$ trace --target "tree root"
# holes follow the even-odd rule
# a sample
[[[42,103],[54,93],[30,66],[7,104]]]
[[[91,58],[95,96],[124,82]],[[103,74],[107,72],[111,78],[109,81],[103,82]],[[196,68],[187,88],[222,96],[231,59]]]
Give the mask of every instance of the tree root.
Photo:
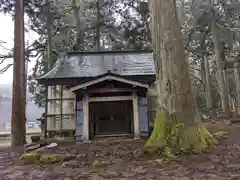
[[[201,122],[197,122],[190,126],[187,126],[183,123],[179,123],[174,121],[166,115],[163,110],[157,113],[153,131],[151,136],[147,142],[145,146],[145,151],[153,152],[157,149],[166,155],[169,156],[181,153],[199,153],[210,148],[217,143],[214,137],[208,131]]]

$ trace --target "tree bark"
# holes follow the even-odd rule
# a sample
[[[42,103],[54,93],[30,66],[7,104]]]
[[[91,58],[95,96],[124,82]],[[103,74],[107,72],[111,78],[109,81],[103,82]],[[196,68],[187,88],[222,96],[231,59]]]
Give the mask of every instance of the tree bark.
[[[215,11],[213,9],[212,11],[211,26],[213,45],[214,43],[214,50],[216,63],[217,69],[217,78],[220,92],[222,108],[224,113],[228,116],[232,115],[231,114],[229,103],[229,99],[227,87],[225,82],[224,73],[224,69],[223,65],[224,61],[222,50],[224,48],[222,48],[219,40],[217,31],[215,15]]]
[[[45,61],[46,67],[46,72],[50,71],[52,68],[54,63],[53,62],[53,56],[52,49],[53,51],[52,44],[52,22],[53,22],[51,10],[51,5],[49,0],[45,0],[45,3],[47,6],[45,14],[46,14],[46,24],[48,44],[47,52],[46,63]],[[48,87],[49,86],[45,85],[45,115],[43,131],[44,135],[44,138],[47,138],[47,129],[48,111],[49,111],[48,106]]]
[[[96,51],[98,51],[98,53],[101,49],[100,38],[101,34],[100,36],[100,8],[101,10],[100,3],[101,5],[100,0],[97,0],[96,8],[97,6],[96,11],[97,9],[97,20],[96,24],[97,22],[96,35]]]
[[[204,83],[204,87],[206,100],[207,108],[211,110],[213,107],[212,103],[211,88],[211,84],[209,64],[208,59],[206,59],[204,54],[202,54],[201,70],[203,83]],[[207,29],[203,34],[203,36],[200,42],[200,48],[203,49],[204,49],[205,43],[205,41],[209,33],[209,29]]]
[[[180,26],[177,15],[176,4],[176,0],[151,0],[150,8],[152,20],[153,49],[155,61],[158,93],[160,104],[156,118],[153,132],[145,147],[148,148],[162,148],[164,153],[168,154],[177,153],[181,151],[195,151],[199,152],[204,149],[215,143],[215,140],[209,132],[205,128],[200,121],[199,115],[197,117],[196,107],[193,95],[189,73],[189,66],[186,58],[182,36]]]
[[[211,80],[209,70],[209,63],[207,58],[206,60],[204,56],[203,58],[203,62],[204,70],[205,76],[204,74],[205,79],[205,83],[204,85],[205,89],[206,99],[207,108],[212,110],[213,106],[211,92]]]
[[[234,75],[236,86],[236,109],[238,116],[240,113],[240,62],[238,61],[237,60],[234,64]]]
[[[50,7],[50,3],[49,0],[44,1],[46,2],[47,6],[47,13],[46,11],[47,18],[46,27],[47,31],[48,45],[48,71],[50,71],[53,66],[53,62],[52,49],[52,21],[53,23],[52,18],[52,16]]]
[[[26,140],[26,111],[25,88],[26,84],[25,79],[25,58],[24,51],[25,53],[24,34],[24,4],[23,0],[16,0],[15,3],[14,27],[14,55],[13,78],[13,82],[12,105],[12,114],[11,133],[12,137],[11,139],[11,143],[12,147],[21,146],[25,144]]]
[[[84,51],[84,31],[83,31],[85,26],[85,22],[83,20],[85,16],[84,15],[84,1],[82,0],[78,1],[78,4],[76,0],[72,0],[72,6],[75,19],[76,23],[76,31],[77,33],[76,42],[73,48],[74,51]]]

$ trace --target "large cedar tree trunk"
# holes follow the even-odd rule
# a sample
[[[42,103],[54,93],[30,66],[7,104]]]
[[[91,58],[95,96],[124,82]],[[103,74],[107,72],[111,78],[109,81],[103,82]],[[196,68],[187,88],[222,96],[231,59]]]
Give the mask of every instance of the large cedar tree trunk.
[[[151,136],[146,145],[146,149],[161,148],[165,154],[177,153],[181,151],[194,151],[199,152],[215,143],[215,139],[213,137],[205,128],[196,114],[196,107],[193,96],[189,74],[189,66],[186,58],[182,36],[176,10],[176,0],[151,0],[150,11],[151,11],[152,23],[153,48],[156,68],[159,101],[160,103],[155,121],[154,128]]]
[[[12,113],[11,134],[12,138],[11,139],[11,143],[12,147],[21,146],[25,144],[26,140],[26,118],[25,111],[26,113],[25,85],[26,87],[25,78],[25,64],[24,45],[25,47],[24,40],[24,13],[23,0],[16,0],[15,3],[15,8],[14,31],[14,55],[13,78],[13,83],[12,106]]]

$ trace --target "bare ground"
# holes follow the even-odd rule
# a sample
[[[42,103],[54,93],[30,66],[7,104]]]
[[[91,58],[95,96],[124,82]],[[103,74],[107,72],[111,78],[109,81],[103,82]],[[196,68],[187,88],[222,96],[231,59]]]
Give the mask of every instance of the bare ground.
[[[216,123],[207,127],[213,131],[225,131],[229,132],[228,136],[220,141],[218,146],[214,148],[210,152],[198,155],[181,156],[174,160],[170,161],[164,161],[164,163],[160,157],[144,157],[139,150],[142,148],[145,142],[144,140],[135,140],[117,141],[109,140],[80,145],[72,144],[67,144],[59,146],[54,152],[65,153],[75,154],[77,158],[66,163],[61,164],[43,165],[23,165],[19,159],[22,149],[4,149],[0,150],[0,180],[6,180],[10,179],[15,180],[26,180],[30,179],[39,180],[51,180],[55,179],[68,180],[82,180],[99,180],[103,179],[122,180],[222,180],[240,180],[240,125],[228,125],[224,123]]]

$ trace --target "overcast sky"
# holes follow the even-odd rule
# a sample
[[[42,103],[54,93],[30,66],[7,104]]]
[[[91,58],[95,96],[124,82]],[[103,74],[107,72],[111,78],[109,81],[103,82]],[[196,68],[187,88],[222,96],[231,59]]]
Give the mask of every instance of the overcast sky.
[[[0,41],[3,41],[7,43],[3,45],[7,48],[10,49],[14,48],[13,47],[13,41],[14,33],[13,35],[14,29],[14,23],[11,16],[5,15],[2,13],[0,13],[0,20],[1,24],[0,33]],[[0,74],[0,84],[5,84],[12,83],[13,71],[12,67],[5,72],[6,73]],[[25,42],[29,41],[29,43],[33,42],[37,37],[37,34],[33,32],[29,32],[25,34]],[[8,63],[12,63],[12,59],[8,59],[2,64],[0,64],[0,69],[1,69],[7,65]],[[28,66],[28,71],[30,71],[34,65],[35,63],[33,60]],[[7,52],[7,50],[1,47],[0,48],[0,53],[2,54]],[[26,23],[26,19],[25,17],[25,21]]]

